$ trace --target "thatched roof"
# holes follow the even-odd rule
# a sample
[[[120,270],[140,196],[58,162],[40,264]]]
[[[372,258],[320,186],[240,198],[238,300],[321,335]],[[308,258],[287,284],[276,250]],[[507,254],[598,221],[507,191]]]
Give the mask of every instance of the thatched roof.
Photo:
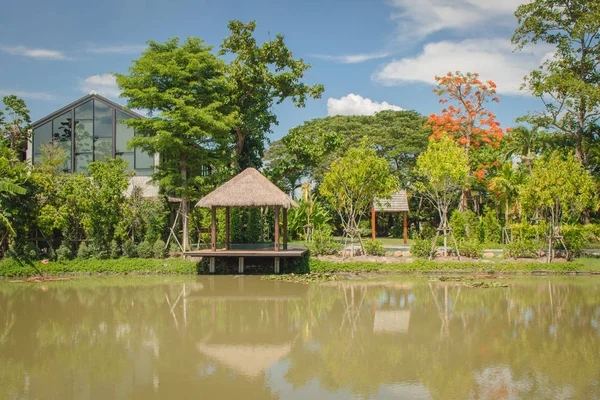
[[[409,208],[407,198],[407,192],[404,190],[400,190],[392,194],[391,199],[376,199],[375,204],[375,211],[380,212],[396,212],[409,211]]]
[[[280,345],[216,345],[200,343],[196,346],[200,352],[209,356],[217,360],[237,372],[249,377],[256,377],[262,374],[272,365],[288,355],[291,349],[291,343]]]
[[[285,208],[298,207],[295,201],[262,175],[260,172],[253,168],[247,168],[239,174],[213,191],[196,203],[196,207],[248,207],[279,206]]]

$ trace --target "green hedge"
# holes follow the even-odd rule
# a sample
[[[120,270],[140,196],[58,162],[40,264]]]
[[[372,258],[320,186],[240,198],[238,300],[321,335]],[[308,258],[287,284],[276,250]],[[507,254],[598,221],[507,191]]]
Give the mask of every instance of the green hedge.
[[[0,262],[0,277],[24,277],[37,275],[41,273],[45,275],[95,274],[196,274],[198,271],[198,263],[182,259],[169,259],[165,260],[157,259],[141,259],[121,258],[119,259],[108,259],[104,260],[92,259],[77,259],[66,261],[60,261],[44,264],[38,261],[26,263],[13,259],[7,259]]]
[[[416,260],[411,262],[399,263],[355,262],[345,262],[341,263],[324,261],[313,259],[310,262],[310,272],[315,273],[338,272],[397,272],[402,273],[459,271],[480,272],[517,272],[530,273],[536,271],[561,272],[561,273],[568,272],[598,270],[597,268],[590,268],[578,263],[568,262],[559,262],[548,264],[537,262],[528,262],[522,263],[512,262],[468,262],[442,261],[442,262],[422,260]]]

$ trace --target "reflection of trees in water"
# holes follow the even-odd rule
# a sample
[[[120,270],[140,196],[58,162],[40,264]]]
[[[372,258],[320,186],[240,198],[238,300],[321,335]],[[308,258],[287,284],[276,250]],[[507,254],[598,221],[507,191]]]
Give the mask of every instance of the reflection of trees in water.
[[[256,364],[257,374],[236,368],[235,354],[256,354],[259,349],[281,350],[278,357],[289,357],[290,366],[284,378],[297,389],[317,380],[322,391],[348,390],[359,397],[376,397],[381,387],[410,382],[424,386],[432,399],[483,398],[506,395],[521,398],[593,398],[598,393],[600,333],[593,325],[599,315],[600,289],[596,283],[572,284],[557,279],[523,281],[505,289],[477,289],[453,287],[443,283],[395,283],[312,285],[293,285],[247,279],[177,278],[178,283],[164,283],[163,277],[140,281],[128,279],[63,282],[41,286],[0,285],[0,351],[0,396],[22,398],[43,388],[45,394],[84,398],[174,397],[197,392],[209,397],[232,398],[276,398],[276,388],[270,389],[265,378],[268,363]],[[225,348],[230,356],[219,359],[217,349]]]

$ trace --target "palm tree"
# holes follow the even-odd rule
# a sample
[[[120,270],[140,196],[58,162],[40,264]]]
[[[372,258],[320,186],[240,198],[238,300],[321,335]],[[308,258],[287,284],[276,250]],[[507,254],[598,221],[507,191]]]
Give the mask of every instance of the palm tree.
[[[541,153],[546,146],[543,133],[538,131],[537,128],[530,129],[521,125],[511,132],[505,145],[505,161],[509,160],[514,156],[518,156],[531,173],[532,167],[532,161],[535,156]]]
[[[506,162],[500,166],[498,174],[491,179],[488,189],[494,193],[500,201],[504,203],[505,223],[505,228],[509,227],[510,209],[514,211],[517,207],[517,202],[518,188],[523,179],[523,175],[513,166],[512,162]]]
[[[9,195],[9,196],[16,195],[22,195],[26,193],[26,189],[20,186],[4,180],[0,180],[0,196],[4,196]],[[0,224],[4,225],[10,234],[13,236],[16,234],[10,222],[6,216],[4,210],[0,210]]]

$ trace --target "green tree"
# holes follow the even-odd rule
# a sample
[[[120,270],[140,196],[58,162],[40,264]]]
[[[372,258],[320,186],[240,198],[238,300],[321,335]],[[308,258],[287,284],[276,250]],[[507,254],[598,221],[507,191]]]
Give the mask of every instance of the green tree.
[[[182,197],[183,246],[185,251],[189,249],[189,237],[188,216],[189,200],[196,198],[208,189],[211,177],[204,173],[208,166],[217,171],[229,165],[229,133],[237,117],[230,104],[228,97],[235,89],[230,86],[224,72],[226,64],[211,53],[212,48],[197,38],[189,38],[181,44],[176,37],[162,44],[150,41],[147,48],[138,60],[134,60],[128,75],[116,74],[118,84],[122,91],[122,97],[128,98],[128,107],[148,110],[153,117],[142,119],[130,119],[126,122],[135,128],[136,135],[130,144],[151,153],[160,153],[161,161],[154,177],[169,193]]]
[[[566,222],[579,220],[584,210],[598,209],[598,202],[596,196],[597,187],[592,177],[579,161],[570,153],[565,156],[559,151],[555,151],[547,157],[538,159],[534,162],[532,174],[520,188],[519,193],[524,210],[532,214],[539,211],[548,223],[548,241],[549,245],[548,262],[552,257],[553,240],[561,236],[561,226]]]
[[[321,194],[327,199],[338,213],[343,225],[345,238],[349,238],[352,247],[356,236],[359,240],[363,254],[364,247],[360,233],[359,225],[362,216],[366,214],[375,198],[388,198],[398,187],[398,179],[391,174],[387,160],[377,155],[376,150],[368,146],[366,138],[360,142],[360,147],[350,148],[343,157],[339,158],[333,162],[319,189]]]
[[[452,237],[458,254],[456,240],[450,228],[448,217],[450,206],[457,201],[469,172],[469,161],[463,148],[444,134],[438,139],[431,139],[427,150],[418,157],[415,173],[423,179],[416,184],[416,190],[428,199],[438,212],[440,222],[435,238],[432,244],[432,253],[438,237],[441,231],[444,237],[444,254],[447,255],[447,237],[449,232]]]
[[[523,176],[518,169],[513,166],[512,162],[506,162],[500,166],[498,174],[490,179],[490,183],[488,188],[503,205],[505,217],[505,228],[509,228],[509,222],[511,210],[517,210],[518,194],[518,189],[523,180]]]
[[[253,21],[246,24],[233,19],[228,25],[231,34],[225,38],[221,46],[220,55],[234,57],[227,65],[227,74],[232,86],[229,101],[239,109],[239,116],[233,129],[236,163],[240,170],[250,167],[261,167],[266,134],[271,132],[271,127],[278,124],[277,116],[272,108],[274,104],[280,104],[287,99],[291,99],[296,107],[304,107],[307,98],[319,98],[324,90],[323,84],[308,85],[302,82],[305,73],[311,66],[300,59],[294,59],[292,52],[286,46],[283,35],[277,34],[274,39],[259,45],[253,35],[257,24]]]
[[[545,111],[538,113],[531,113],[522,119],[534,125],[554,130],[568,136],[573,140],[576,157],[583,163],[587,163],[589,146],[597,140],[596,125],[600,115],[600,38],[598,34],[600,27],[600,2],[587,0],[535,0],[518,7],[515,13],[519,25],[512,37],[512,42],[519,50],[530,44],[548,44],[556,47],[555,53],[545,61],[543,65],[526,76],[524,87],[544,103]]]
[[[4,102],[6,117],[2,110],[0,110],[0,137],[3,136],[8,139],[9,144],[9,148],[18,152],[24,152],[26,148],[26,141],[31,137],[31,120],[29,115],[29,111],[23,99],[21,99],[14,95],[3,96],[3,104]]]

